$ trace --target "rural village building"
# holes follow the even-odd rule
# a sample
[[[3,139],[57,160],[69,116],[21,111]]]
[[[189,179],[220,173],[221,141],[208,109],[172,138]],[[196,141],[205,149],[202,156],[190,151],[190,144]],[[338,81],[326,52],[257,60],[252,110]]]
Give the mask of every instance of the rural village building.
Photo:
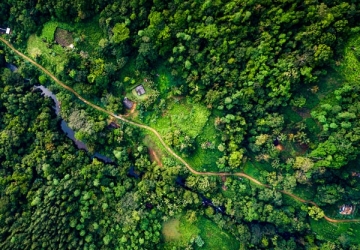
[[[143,85],[138,85],[135,89],[136,93],[140,96],[146,93],[144,88]]]
[[[10,28],[5,28],[7,29],[3,28],[0,28],[0,33],[2,34],[6,33],[4,34],[10,34],[11,32]]]
[[[345,204],[341,206],[339,210],[339,213],[342,215],[349,215],[353,213],[354,211],[354,207],[351,205],[345,205]]]
[[[352,176],[355,177],[360,177],[360,173],[356,172],[352,172]]]
[[[133,107],[134,103],[126,97],[125,97],[123,101],[123,104],[126,109],[131,109]]]

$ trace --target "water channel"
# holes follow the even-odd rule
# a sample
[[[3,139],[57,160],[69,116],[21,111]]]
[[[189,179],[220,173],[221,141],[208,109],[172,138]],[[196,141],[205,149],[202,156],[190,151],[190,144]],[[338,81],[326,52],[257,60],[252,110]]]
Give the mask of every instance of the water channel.
[[[70,128],[66,122],[62,119],[61,122],[61,128],[62,130],[67,136],[69,138],[75,143],[78,149],[82,149],[88,151],[89,151],[88,148],[84,142],[80,141],[75,138],[75,132]],[[34,86],[34,89],[38,89],[42,91],[42,95],[46,97],[50,97],[54,102],[55,104],[54,108],[56,115],[60,117],[60,104],[55,95],[48,89],[44,86],[40,85],[41,86]],[[104,162],[107,163],[111,163],[115,162],[111,159],[96,152],[93,156],[95,158],[99,159]]]

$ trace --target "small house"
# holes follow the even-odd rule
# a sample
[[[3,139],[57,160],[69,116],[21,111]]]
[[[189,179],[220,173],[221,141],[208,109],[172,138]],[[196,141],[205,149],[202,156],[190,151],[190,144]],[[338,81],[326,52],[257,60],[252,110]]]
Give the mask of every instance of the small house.
[[[144,88],[143,85],[138,85],[135,89],[136,93],[140,96],[145,94],[146,93]]]
[[[110,124],[108,124],[108,128],[112,128],[115,129],[120,127],[118,124],[114,122],[110,122]]]
[[[355,177],[360,177],[360,173],[356,172],[352,172],[352,176]]]
[[[133,107],[134,103],[126,97],[125,97],[123,101],[123,104],[126,109],[131,109]]]
[[[10,34],[11,33],[11,29],[9,28],[0,28],[0,34],[5,34],[3,33],[7,34]]]
[[[342,215],[349,215],[353,213],[354,207],[351,205],[345,205],[345,204],[341,206],[339,210],[339,213]]]

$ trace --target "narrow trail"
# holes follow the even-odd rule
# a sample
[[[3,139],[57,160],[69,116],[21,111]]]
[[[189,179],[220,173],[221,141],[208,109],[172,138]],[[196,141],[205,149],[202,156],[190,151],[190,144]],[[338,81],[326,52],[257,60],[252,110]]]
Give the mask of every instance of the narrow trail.
[[[0,41],[1,41],[10,48],[14,52],[25,60],[31,63],[47,75],[55,82],[61,86],[75,95],[76,97],[89,106],[90,106],[97,110],[107,114],[110,116],[118,119],[133,126],[145,129],[155,134],[158,139],[165,149],[175,158],[179,161],[192,173],[196,175],[209,176],[234,176],[243,177],[260,186],[267,188],[273,188],[269,185],[265,184],[250,176],[242,172],[236,173],[212,172],[201,172],[197,171],[190,166],[186,161],[175,153],[164,141],[159,133],[154,129],[146,125],[135,122],[127,119],[121,115],[117,115],[111,112],[92,103],[84,98],[73,89],[65,84],[54,76],[52,73],[36,62],[32,59],[27,56],[16,49],[7,41],[2,37],[0,37]],[[301,201],[299,202],[310,204],[314,206],[319,207],[315,202],[311,201],[305,200],[287,191],[283,190],[277,190],[280,192],[291,197],[296,200]],[[360,222],[360,219],[334,219],[324,216],[324,219],[330,222],[335,223],[341,223]]]

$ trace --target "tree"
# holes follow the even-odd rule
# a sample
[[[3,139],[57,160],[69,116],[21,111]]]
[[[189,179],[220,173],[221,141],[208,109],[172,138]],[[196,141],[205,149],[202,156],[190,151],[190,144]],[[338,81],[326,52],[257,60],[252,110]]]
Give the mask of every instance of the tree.
[[[243,150],[237,150],[239,151],[232,152],[229,157],[228,163],[231,168],[236,168],[240,166],[242,162],[243,154]]]
[[[345,191],[344,190],[341,186],[334,184],[330,185],[326,185],[320,186],[317,188],[317,193],[316,197],[320,204],[334,204],[340,200]]]
[[[117,43],[123,42],[124,41],[129,38],[130,32],[129,28],[127,28],[125,23],[116,23],[112,30],[113,33],[112,42]]]
[[[307,208],[308,210],[308,212],[309,216],[315,220],[318,220],[324,217],[324,213],[323,210],[318,207],[314,206],[312,206]]]

